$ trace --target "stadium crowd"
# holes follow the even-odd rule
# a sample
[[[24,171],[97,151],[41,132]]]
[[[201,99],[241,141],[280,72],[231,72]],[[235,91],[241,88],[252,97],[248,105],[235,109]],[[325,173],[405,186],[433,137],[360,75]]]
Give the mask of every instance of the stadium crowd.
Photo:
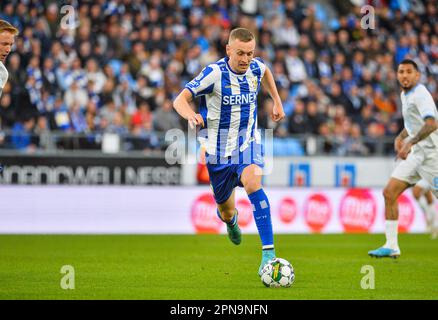
[[[173,110],[172,101],[188,81],[195,77],[206,65],[224,56],[229,32],[235,26],[247,27],[256,34],[258,42],[257,53],[273,71],[287,117],[281,124],[272,123],[267,113],[273,104],[265,92],[259,95],[259,128],[273,128],[278,141],[288,141],[290,135],[314,136],[323,138],[323,151],[328,154],[343,155],[367,155],[376,153],[377,142],[387,137],[393,137],[402,129],[400,101],[395,69],[402,59],[410,57],[416,60],[422,73],[422,80],[438,102],[438,0],[315,1],[281,0],[240,1],[232,0],[132,0],[65,1],[75,7],[74,14],[57,1],[11,0],[0,3],[0,18],[8,21],[20,30],[14,50],[8,58],[6,66],[9,71],[9,79],[0,101],[0,146],[26,150],[46,147],[51,139],[44,139],[48,132],[83,133],[91,148],[97,143],[92,138],[106,131],[135,137],[128,149],[157,149],[161,147],[160,133],[172,128],[185,129],[186,125]],[[361,28],[361,5],[371,4],[375,10],[375,29]],[[384,152],[393,152],[390,145]],[[278,151],[288,153],[287,147]]]

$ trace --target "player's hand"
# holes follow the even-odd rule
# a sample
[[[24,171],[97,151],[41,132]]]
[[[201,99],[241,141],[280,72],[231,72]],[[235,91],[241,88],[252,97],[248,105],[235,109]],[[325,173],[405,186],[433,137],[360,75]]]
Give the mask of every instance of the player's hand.
[[[189,125],[191,129],[195,129],[197,125],[202,125],[200,126],[204,127],[204,122],[203,117],[199,114],[194,114],[188,118]]]
[[[397,137],[394,142],[394,148],[397,153],[399,153],[403,146],[403,141],[402,139]]]
[[[407,141],[402,147],[400,151],[398,152],[397,157],[403,160],[405,160],[410,152],[413,144],[409,141]]]
[[[280,104],[282,103],[274,103],[274,105],[271,114],[271,119],[276,122],[280,121],[281,120],[285,117],[285,112],[284,114],[283,106]]]

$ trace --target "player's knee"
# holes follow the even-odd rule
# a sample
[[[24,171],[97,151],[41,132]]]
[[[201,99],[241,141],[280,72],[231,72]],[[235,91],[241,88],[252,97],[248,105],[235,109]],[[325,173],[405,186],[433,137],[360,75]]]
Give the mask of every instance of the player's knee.
[[[246,190],[247,194],[250,194],[257,191],[262,188],[261,183],[256,179],[252,179],[248,181],[247,181],[244,186],[245,190]]]
[[[231,221],[235,213],[235,209],[233,208],[224,208],[219,210],[223,220],[226,222],[227,222]]]
[[[385,200],[385,201],[389,202],[397,200],[396,199],[396,194],[393,189],[387,186],[387,187],[384,188],[383,192],[383,196]]]

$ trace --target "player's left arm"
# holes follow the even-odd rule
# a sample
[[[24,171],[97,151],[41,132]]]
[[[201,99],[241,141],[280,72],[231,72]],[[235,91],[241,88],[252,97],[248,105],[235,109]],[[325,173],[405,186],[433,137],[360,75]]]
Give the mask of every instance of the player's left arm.
[[[414,102],[417,108],[420,115],[424,120],[424,125],[417,133],[413,138],[407,139],[407,141],[399,152],[398,155],[400,158],[405,159],[410,151],[411,147],[429,136],[433,132],[438,129],[438,123],[436,115],[436,106],[433,99],[431,94],[429,92],[424,86],[420,86],[417,93],[414,97]]]
[[[271,112],[271,116],[272,120],[277,122],[284,118],[286,116],[285,115],[280,97],[277,89],[273,75],[269,68],[266,65],[266,69],[264,75],[262,79],[262,85],[267,91],[275,103]]]
[[[407,142],[403,146],[399,152],[397,156],[403,160],[407,158],[409,153],[411,150],[412,146],[425,139],[433,132],[438,129],[438,123],[436,117],[431,114],[433,109],[428,108],[425,110],[420,110],[420,114],[422,115],[424,120],[424,124],[414,137],[410,139],[407,139]],[[431,104],[435,107],[434,103]],[[425,113],[429,111],[429,114]]]
[[[426,138],[433,132],[438,129],[438,125],[437,121],[434,117],[430,116],[424,120],[425,122],[423,126],[416,135],[416,136],[409,141],[410,144],[413,145]]]

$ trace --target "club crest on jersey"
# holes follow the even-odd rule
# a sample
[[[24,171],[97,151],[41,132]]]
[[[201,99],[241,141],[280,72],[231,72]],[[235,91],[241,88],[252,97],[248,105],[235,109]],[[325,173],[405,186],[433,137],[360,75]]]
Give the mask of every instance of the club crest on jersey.
[[[249,81],[248,81],[250,88],[250,90],[255,91],[257,91],[258,85],[258,80],[255,76],[254,78]]]

